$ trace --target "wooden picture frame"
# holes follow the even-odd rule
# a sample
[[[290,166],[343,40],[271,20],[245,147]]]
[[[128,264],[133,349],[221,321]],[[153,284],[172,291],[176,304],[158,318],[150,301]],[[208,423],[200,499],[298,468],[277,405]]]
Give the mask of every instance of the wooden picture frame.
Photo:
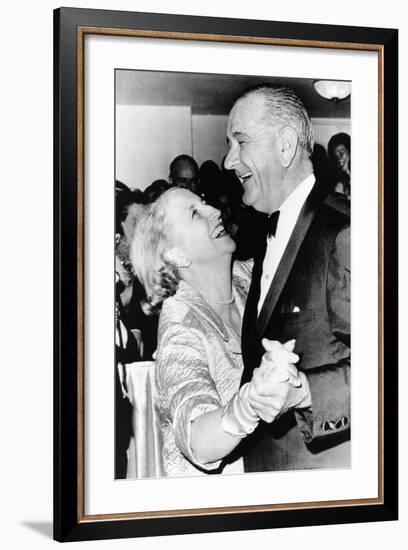
[[[397,343],[398,333],[397,284],[398,212],[397,208],[398,78],[398,32],[394,29],[383,29],[157,14],[64,8],[54,11],[54,245],[55,259],[54,322],[54,538],[59,541],[67,541],[256,529],[324,524],[396,520],[398,507],[397,416]],[[249,505],[244,502],[232,507],[161,510],[143,512],[91,515],[85,513],[84,440],[84,370],[85,366],[84,333],[85,284],[84,278],[86,218],[84,205],[86,153],[84,149],[84,40],[87,35],[126,37],[143,37],[156,40],[199,41],[299,48],[321,48],[375,52],[378,58],[378,280],[378,392],[378,458],[378,493],[376,497],[333,501],[317,501],[277,504]]]

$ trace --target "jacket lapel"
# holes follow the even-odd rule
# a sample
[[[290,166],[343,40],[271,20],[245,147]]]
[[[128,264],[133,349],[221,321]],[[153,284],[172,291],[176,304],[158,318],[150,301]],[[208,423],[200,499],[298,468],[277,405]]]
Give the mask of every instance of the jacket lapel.
[[[322,198],[323,191],[321,187],[316,183],[305,203],[300,213],[294,229],[285,250],[265,299],[254,329],[254,341],[260,341],[267,325],[274,311],[275,307],[293,266],[300,248],[305,237],[315,216],[317,204]]]
[[[260,284],[264,258],[266,247],[266,234],[262,235],[262,239],[254,259],[254,264],[251,277],[251,282],[243,318],[242,331],[242,351],[245,363],[253,342],[252,337],[257,319],[257,309],[260,293]]]

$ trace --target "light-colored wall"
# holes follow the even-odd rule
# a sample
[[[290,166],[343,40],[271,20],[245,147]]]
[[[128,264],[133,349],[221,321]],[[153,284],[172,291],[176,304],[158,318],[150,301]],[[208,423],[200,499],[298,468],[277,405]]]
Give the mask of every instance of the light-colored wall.
[[[199,164],[208,159],[214,160],[217,164],[221,165],[222,158],[227,154],[228,148],[226,140],[227,116],[215,115],[192,115],[192,126],[193,156]],[[335,134],[341,132],[345,132],[351,135],[351,123],[350,119],[328,118],[313,118],[312,121],[315,129],[316,143],[323,145],[327,149],[328,140]]]
[[[142,106],[118,105],[116,115],[116,177],[131,188],[144,189],[156,179],[168,179],[170,162],[179,154],[189,154],[200,164],[206,160],[214,160],[220,167],[223,158],[228,150],[226,139],[227,116],[217,115],[192,115],[190,107],[169,106]],[[347,119],[316,118],[312,120],[315,128],[316,142],[326,147],[331,136],[339,132],[351,133],[351,121]]]
[[[343,131],[351,136],[351,120],[347,119],[313,118],[312,121],[315,131],[315,142],[323,146],[327,149],[328,142],[332,136]]]
[[[175,107],[118,105],[116,111],[116,178],[132,189],[138,188],[143,190],[156,179],[168,179],[170,162],[176,156],[182,153],[191,154],[192,150],[191,117],[191,109],[187,106],[173,106]]]
[[[228,149],[226,139],[226,130],[228,117],[220,115],[192,115],[192,121],[193,143],[193,155],[199,165],[206,160],[213,160],[220,166],[223,158],[227,153]]]

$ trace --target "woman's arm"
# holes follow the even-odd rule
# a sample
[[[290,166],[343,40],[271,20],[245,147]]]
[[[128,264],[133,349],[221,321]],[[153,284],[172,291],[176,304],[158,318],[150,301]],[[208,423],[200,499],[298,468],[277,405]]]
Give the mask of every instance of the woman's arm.
[[[171,423],[175,441],[182,454],[191,462],[201,468],[209,470],[218,468],[219,464],[210,464],[206,454],[204,462],[196,455],[192,445],[192,430],[198,418],[222,410],[222,403],[214,382],[211,376],[207,357],[198,332],[191,329],[185,324],[171,322],[166,327],[161,335],[156,361],[155,376],[159,397],[163,411]],[[199,441],[208,445],[208,434],[213,428],[213,419],[211,414],[209,427],[204,425],[199,431],[194,427],[194,439],[197,431],[202,432]],[[218,460],[223,456],[217,456],[212,462]],[[236,439],[235,445],[240,442]]]
[[[191,448],[194,455],[201,463],[206,464],[218,461],[228,455],[240,442],[240,438],[235,437],[227,433],[222,429],[221,420],[222,420],[223,408],[218,409],[205,413],[196,418],[191,424]]]
[[[229,454],[238,444],[240,440],[255,429],[261,417],[270,423],[281,411],[288,399],[288,395],[296,389],[289,385],[287,369],[294,368],[293,365],[281,364],[272,372],[264,368],[255,369],[251,381],[240,388],[228,403],[223,405],[211,376],[207,358],[198,333],[181,324],[172,323],[163,334],[156,363],[156,381],[163,407],[172,424],[175,441],[183,455],[191,462],[204,469],[213,469],[218,468],[220,460]]]
[[[156,362],[156,382],[162,406],[166,415],[170,420],[175,441],[182,454],[191,462],[200,468],[208,470],[218,469],[221,460],[237,446],[241,438],[234,433],[235,424],[230,421],[231,413],[238,415],[246,427],[250,425],[252,432],[260,418],[252,411],[246,413],[237,393],[227,404],[222,402],[211,374],[210,362],[216,359],[207,357],[201,334],[196,330],[191,329],[184,324],[171,323],[162,334]],[[222,426],[223,415],[227,420],[226,425],[232,427],[232,433],[228,433]]]
[[[210,462],[221,459],[228,454],[236,447],[240,440],[254,431],[258,424],[260,419],[270,423],[285,410],[290,408],[310,406],[310,394],[306,378],[303,373],[299,373],[294,365],[290,361],[296,362],[299,358],[278,342],[264,342],[268,350],[264,356],[261,367],[254,369],[251,381],[243,385],[227,404],[222,408],[200,415],[191,424],[191,449],[201,462]],[[293,349],[292,342],[287,344]]]

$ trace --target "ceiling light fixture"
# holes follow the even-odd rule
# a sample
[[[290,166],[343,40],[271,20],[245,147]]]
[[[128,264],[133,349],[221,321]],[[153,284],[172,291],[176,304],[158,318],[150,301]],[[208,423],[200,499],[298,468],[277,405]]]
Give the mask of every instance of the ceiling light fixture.
[[[320,96],[328,100],[332,101],[336,103],[340,100],[347,98],[351,93],[351,81],[321,80],[317,80],[313,82],[313,84],[316,91]]]

